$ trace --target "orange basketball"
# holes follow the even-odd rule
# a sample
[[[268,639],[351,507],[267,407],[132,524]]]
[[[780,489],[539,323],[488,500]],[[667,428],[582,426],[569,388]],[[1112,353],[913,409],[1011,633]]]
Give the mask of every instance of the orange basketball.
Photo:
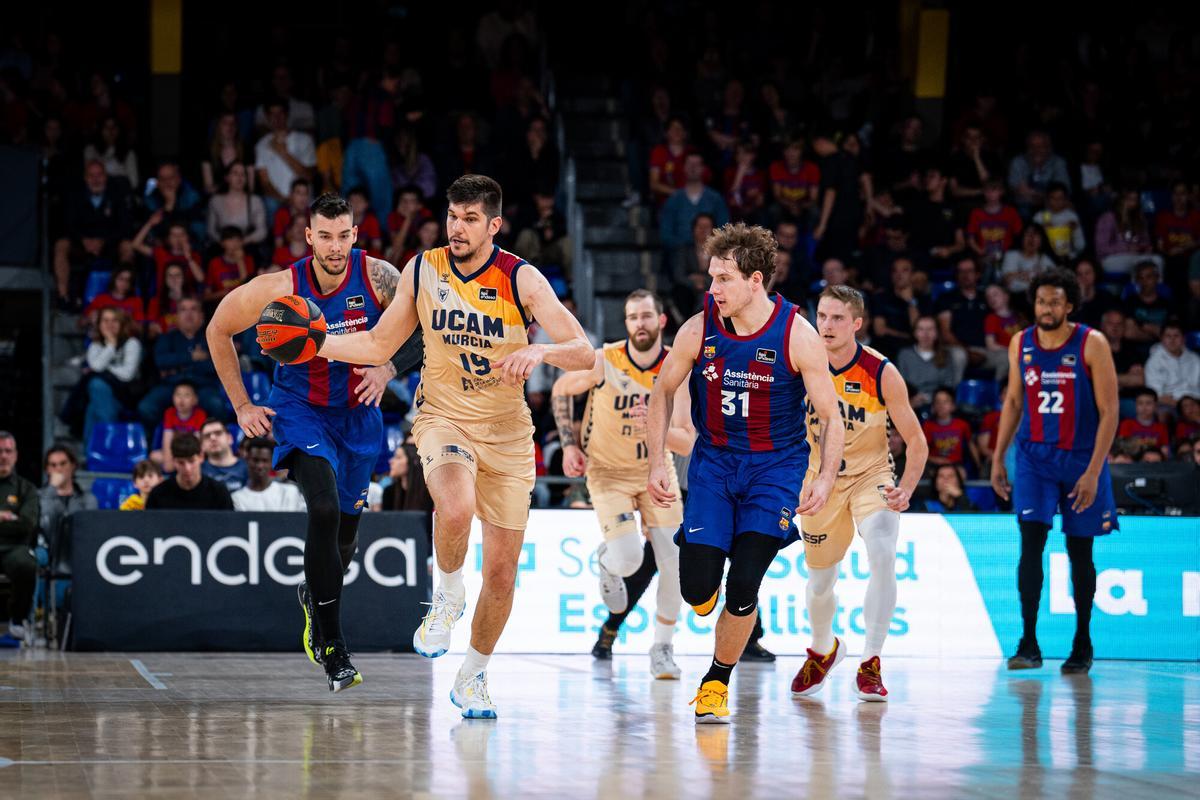
[[[258,343],[266,355],[283,364],[299,364],[311,360],[323,344],[326,334],[326,322],[319,308],[309,299],[294,295],[289,295],[274,300],[265,307],[256,328]]]

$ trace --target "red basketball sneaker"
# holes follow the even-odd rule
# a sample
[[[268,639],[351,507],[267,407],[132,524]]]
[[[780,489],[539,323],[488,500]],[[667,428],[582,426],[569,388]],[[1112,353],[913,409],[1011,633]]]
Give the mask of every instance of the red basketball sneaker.
[[[888,698],[888,692],[882,683],[881,673],[880,658],[876,656],[860,664],[856,679],[857,685],[857,694],[860,700],[872,702],[886,702]]]
[[[844,646],[840,639],[835,639],[834,647],[829,653],[822,655],[809,648],[807,659],[792,681],[791,688],[793,697],[809,696],[818,693],[824,685],[824,681],[829,672],[844,658]]]

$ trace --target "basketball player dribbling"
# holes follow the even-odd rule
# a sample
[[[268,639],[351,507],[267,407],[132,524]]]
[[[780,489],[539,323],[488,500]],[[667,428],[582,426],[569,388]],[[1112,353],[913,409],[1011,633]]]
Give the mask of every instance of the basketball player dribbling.
[[[244,385],[232,337],[259,321],[260,314],[270,302],[284,295],[298,295],[315,303],[325,318],[330,339],[370,327],[394,300],[399,272],[390,264],[353,247],[358,233],[348,203],[336,194],[325,194],[312,203],[306,237],[314,254],[279,272],[261,275],[232,291],[221,301],[209,325],[206,337],[214,364],[246,437],[273,436],[276,441],[272,467],[287,469],[300,486],[307,505],[308,521],[304,558],[305,580],[298,589],[305,618],[303,644],[310,659],[324,666],[331,692],[361,684],[362,677],[352,664],[341,629],[340,600],[344,573],[356,551],[358,519],[365,505],[372,468],[378,457],[383,429],[378,403],[387,380],[397,374],[391,365],[364,368],[361,361],[338,365],[318,356],[302,364],[278,364],[266,407],[252,404]]]
[[[466,718],[495,718],[497,713],[488,693],[485,668],[511,611],[517,568],[535,480],[535,459],[532,418],[522,392],[525,380],[541,362],[567,370],[591,369],[595,353],[580,324],[560,302],[538,269],[492,243],[501,226],[501,186],[486,175],[463,175],[448,187],[447,246],[419,253],[402,270],[394,301],[369,331],[328,337],[319,354],[334,361],[383,363],[421,323],[425,350],[413,432],[435,509],[434,540],[438,580],[430,608],[413,638],[415,652],[431,658],[444,654],[450,646],[452,628],[465,609],[463,570],[472,518],[478,515],[483,525],[483,583],[473,617],[471,641],[450,696]],[[535,318],[555,344],[529,344],[526,328]]]
[[[678,547],[672,539],[682,520],[682,505],[677,499],[664,509],[654,504],[646,490],[649,468],[645,422],[646,402],[668,351],[661,339],[666,319],[660,299],[641,288],[628,295],[625,304],[625,322],[628,338],[596,350],[594,368],[585,372],[569,372],[559,377],[552,388],[552,406],[563,449],[563,469],[568,476],[587,475],[587,486],[605,538],[598,551],[601,594],[612,615],[623,615],[645,590],[653,573],[643,568],[647,560],[659,569],[654,641],[650,651],[650,671],[658,679],[678,679],[681,673],[673,658],[672,638],[682,600],[678,580]],[[678,389],[676,412],[667,435],[667,449],[682,456],[691,453],[694,435],[688,415],[687,386]],[[588,392],[581,441],[576,440],[573,425],[573,396]],[[678,482],[667,454],[673,492],[679,493]],[[645,574],[645,582],[633,583],[634,574]],[[642,531],[638,532],[635,510],[641,515]],[[617,630],[601,630],[611,641]],[[643,536],[653,553],[644,553]]]
[[[1119,411],[1116,372],[1110,345],[1101,332],[1066,319],[1079,304],[1080,288],[1073,273],[1055,268],[1038,274],[1029,287],[1036,323],[1012,338],[1009,348],[1009,385],[1002,408],[990,481],[998,496],[1012,499],[1022,539],[1018,573],[1023,632],[1016,654],[1008,661],[1008,669],[1040,668],[1043,660],[1035,632],[1043,581],[1043,553],[1055,513],[1061,513],[1077,620],[1072,648],[1061,669],[1066,674],[1089,672],[1094,657],[1089,622],[1097,583],[1092,548],[1096,538],[1114,532],[1119,526],[1107,458],[1117,430]],[[1016,473],[1010,486],[1003,459],[1016,433]]]
[[[856,679],[856,693],[862,701],[886,701],[889,695],[882,681],[880,655],[896,605],[897,587],[895,564],[900,512],[905,510],[923,474],[929,447],[910,402],[906,385],[897,368],[878,352],[857,342],[854,334],[861,328],[866,306],[861,292],[845,285],[829,285],[822,291],[817,308],[817,330],[824,342],[838,400],[845,439],[842,461],[830,499],[818,513],[800,518],[809,575],[805,594],[813,640],[805,661],[792,683],[793,696],[811,696],[822,689],[829,671],[845,657],[845,644],[833,636],[832,625],[837,608],[835,589],[840,564],[857,529],[867,549],[870,575],[863,610],[865,645]],[[905,472],[897,485],[888,444],[889,417],[906,443]],[[820,420],[810,414],[807,437],[814,453],[821,452],[823,427]],[[811,466],[806,482],[815,478]]]
[[[839,420],[837,399],[821,339],[792,303],[767,293],[778,245],[769,230],[738,224],[724,226],[711,235],[705,245],[712,282],[704,310],[682,325],[651,393],[647,441],[650,448],[650,479],[647,489],[662,508],[677,500],[664,450],[676,390],[689,378],[692,419],[698,435],[688,473],[689,491],[679,532],[681,593],[696,613],[704,617],[715,609],[727,560],[729,565],[724,608],[716,624],[715,656],[694,699],[696,723],[728,723],[728,690],[732,671],[754,627],[760,584],[779,550],[797,538],[792,515],[818,513],[829,498],[841,459],[844,429]],[[805,436],[806,396],[825,431],[819,472],[814,480],[803,479],[809,463],[809,446]]]

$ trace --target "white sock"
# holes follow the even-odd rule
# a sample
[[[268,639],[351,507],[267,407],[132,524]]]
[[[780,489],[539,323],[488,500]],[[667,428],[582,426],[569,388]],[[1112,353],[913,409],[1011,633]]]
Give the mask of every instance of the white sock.
[[[655,622],[654,645],[670,644],[672,640],[675,628],[675,623],[664,623],[656,618]]]
[[[867,547],[870,575],[864,602],[864,615],[865,639],[862,660],[866,661],[880,655],[896,605],[897,589],[895,566],[899,521],[899,514],[888,511],[880,511],[863,520],[858,529]]]
[[[827,654],[833,649],[835,640],[832,631],[832,623],[837,607],[837,600],[834,588],[837,578],[837,565],[826,568],[808,568],[809,577],[806,589],[806,596],[810,625],[813,635],[812,649],[819,654]]]
[[[461,600],[465,598],[465,586],[461,567],[453,572],[443,572],[439,565],[437,568],[438,589],[444,593],[449,597],[457,600]]]
[[[480,653],[469,645],[464,660],[464,661],[458,673],[458,679],[463,680],[472,678],[485,670],[490,659],[490,655],[485,655]]]

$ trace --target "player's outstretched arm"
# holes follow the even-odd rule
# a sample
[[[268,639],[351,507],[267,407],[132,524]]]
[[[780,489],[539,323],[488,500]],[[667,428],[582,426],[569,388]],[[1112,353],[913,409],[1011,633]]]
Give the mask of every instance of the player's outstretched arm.
[[[292,278],[288,270],[259,276],[233,290],[221,300],[208,325],[206,335],[209,352],[218,376],[236,412],[239,425],[248,437],[266,436],[270,431],[269,417],[275,412],[269,408],[252,405],[244,385],[233,337],[257,323],[263,310],[272,301],[292,292]]]
[[[822,508],[830,496],[843,456],[845,429],[839,410],[837,395],[829,371],[828,357],[822,340],[810,323],[798,315],[792,324],[789,345],[792,367],[802,375],[806,393],[820,421],[821,441],[821,463],[816,481],[804,483],[796,514],[814,514]]]
[[[674,418],[674,407],[677,391],[685,382],[699,354],[703,333],[703,316],[697,313],[680,328],[673,345],[663,363],[651,394],[647,415],[647,441],[650,472],[647,489],[656,505],[667,508],[677,497],[670,490],[669,475],[665,461],[665,451],[668,441],[669,422]]]
[[[551,406],[563,452],[563,472],[570,477],[581,477],[586,470],[587,461],[574,432],[574,398],[600,384],[603,378],[603,351],[595,350],[595,364],[591,370],[566,372],[559,377],[552,386],[551,397]]]
[[[526,265],[517,271],[517,289],[523,304],[552,339],[553,344],[531,344],[507,356],[493,361],[492,367],[502,369],[502,379],[510,385],[519,386],[530,376],[535,368],[543,362],[567,371],[588,370],[594,366],[595,353],[580,323],[559,301],[548,281],[536,268]]]
[[[414,288],[415,256],[400,272],[388,262],[369,257],[368,270],[374,291],[384,306],[384,311],[374,327],[366,331],[327,336],[318,354],[326,359],[353,364],[383,365],[388,362],[396,351],[407,341],[417,327],[417,321]]]
[[[1095,500],[1099,478],[1114,439],[1118,424],[1119,408],[1118,383],[1110,345],[1100,331],[1091,330],[1084,344],[1084,358],[1092,377],[1093,388],[1099,419],[1092,455],[1087,468],[1068,495],[1073,501],[1072,510],[1079,512],[1086,510]]]
[[[666,438],[667,449],[680,456],[690,455],[694,446],[696,432],[691,418],[690,393],[688,381],[684,380],[676,391],[673,401],[672,412]]]
[[[908,391],[905,381],[894,364],[888,363],[883,370],[881,392],[891,421],[904,440],[906,461],[904,472],[897,486],[886,490],[887,504],[891,510],[899,512],[906,510],[923,474],[929,451],[927,441],[909,401]]]
[[[1012,440],[1021,417],[1024,399],[1023,371],[1020,366],[1021,344],[1024,336],[1015,336],[1010,340],[1008,357],[1009,361],[1008,384],[1004,401],[1002,405],[993,455],[990,482],[997,495],[1006,501],[1010,499],[1011,490],[1005,465],[1005,455]]]

